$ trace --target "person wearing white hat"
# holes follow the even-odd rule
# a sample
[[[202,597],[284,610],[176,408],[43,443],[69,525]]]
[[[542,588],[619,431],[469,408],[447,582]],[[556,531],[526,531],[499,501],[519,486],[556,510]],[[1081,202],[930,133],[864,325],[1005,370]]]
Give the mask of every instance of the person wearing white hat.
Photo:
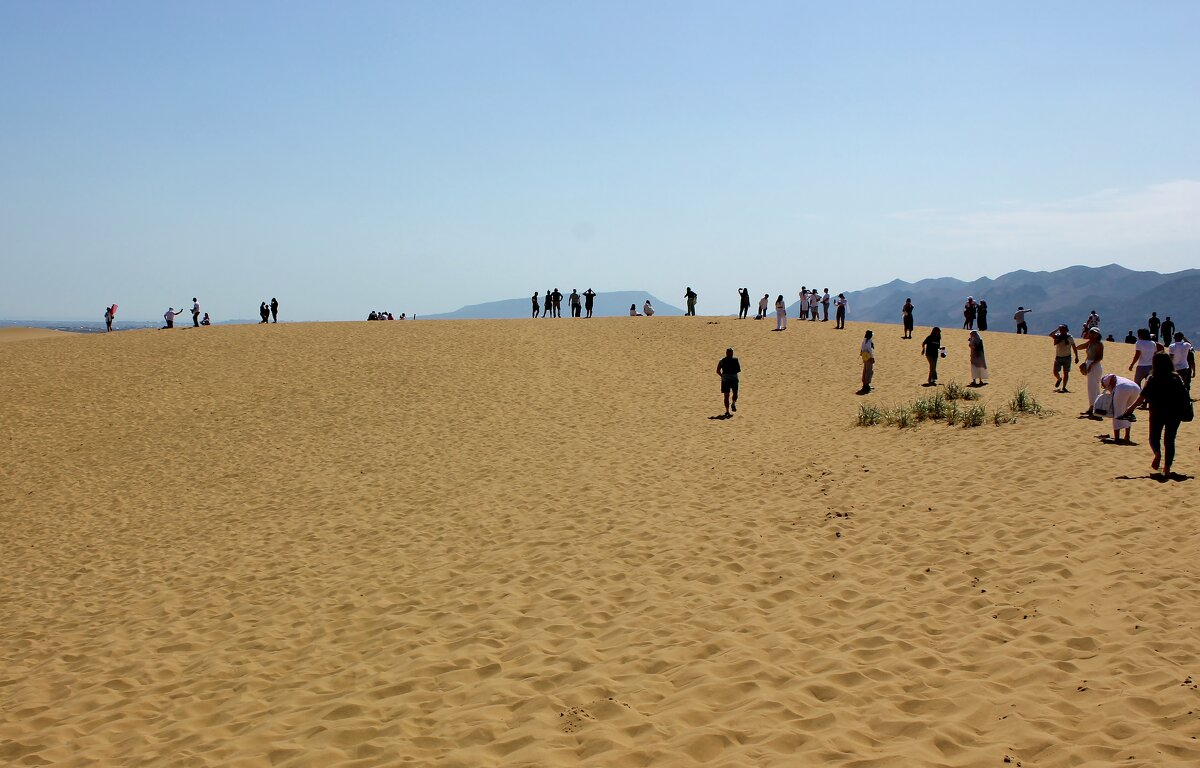
[[[1075,350],[1086,349],[1086,357],[1084,362],[1080,364],[1080,372],[1087,376],[1088,398],[1088,406],[1086,411],[1079,414],[1091,418],[1094,414],[1094,404],[1100,393],[1100,382],[1103,375],[1102,361],[1104,356],[1104,344],[1102,335],[1098,326],[1088,329],[1085,340],[1076,346]]]

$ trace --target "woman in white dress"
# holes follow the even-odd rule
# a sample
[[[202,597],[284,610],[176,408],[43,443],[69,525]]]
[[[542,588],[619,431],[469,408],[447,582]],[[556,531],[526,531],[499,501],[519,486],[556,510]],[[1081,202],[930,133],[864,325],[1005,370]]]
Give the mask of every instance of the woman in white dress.
[[[1075,346],[1076,350],[1086,349],[1086,361],[1080,365],[1081,372],[1087,376],[1088,396],[1088,403],[1087,410],[1081,413],[1082,416],[1092,417],[1094,413],[1094,404],[1100,393],[1100,384],[1103,373],[1104,344],[1102,340],[1102,335],[1098,327],[1094,327],[1087,330],[1087,339]]]

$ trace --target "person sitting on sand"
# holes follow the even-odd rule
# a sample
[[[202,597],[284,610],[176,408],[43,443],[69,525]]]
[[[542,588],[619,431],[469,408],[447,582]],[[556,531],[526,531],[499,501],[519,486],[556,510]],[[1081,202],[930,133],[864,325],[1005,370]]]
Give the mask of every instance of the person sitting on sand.
[[[1150,416],[1150,445],[1154,456],[1151,466],[1152,470],[1159,470],[1161,460],[1163,475],[1170,475],[1175,452],[1175,437],[1190,403],[1190,395],[1176,369],[1169,354],[1159,353],[1152,359],[1152,371],[1144,384],[1138,397],[1129,407],[1129,412],[1121,415],[1127,418],[1132,411],[1143,403],[1148,403]]]
[[[1078,353],[1075,348],[1075,342],[1069,331],[1068,325],[1064,323],[1059,325],[1057,329],[1048,335],[1053,339],[1055,354],[1055,359],[1053,367],[1053,373],[1056,379],[1055,392],[1068,392],[1067,384],[1072,363],[1072,353],[1074,357],[1074,362],[1077,366],[1079,362]]]
[[[926,386],[935,386],[937,382],[937,367],[939,358],[943,350],[941,343],[941,332],[940,327],[933,327],[929,335],[923,340],[920,353],[926,357],[929,368]]]
[[[200,323],[201,326],[210,326],[211,324],[209,313],[205,312],[203,315],[203,318]]]
[[[655,311],[649,299],[644,302],[643,310],[644,316],[650,317],[654,315]]]
[[[631,304],[629,312],[629,316],[634,317],[641,317],[642,315],[637,311],[636,304]]]
[[[1135,382],[1115,374],[1106,374],[1101,381],[1101,388],[1112,395],[1111,413],[1112,417],[1113,441],[1129,443],[1130,439],[1131,420],[1130,413],[1140,396],[1141,388]],[[1120,434],[1123,429],[1124,433],[1123,439]]]
[[[1087,376],[1088,398],[1088,406],[1086,411],[1081,413],[1082,416],[1093,417],[1094,413],[1094,404],[1100,393],[1100,383],[1103,373],[1104,344],[1099,328],[1088,329],[1087,337],[1084,341],[1076,345],[1075,350],[1087,349],[1085,361],[1080,365],[1080,372]]]
[[[982,339],[977,330],[971,330],[968,339],[968,343],[970,355],[971,381],[970,386],[980,387],[985,385],[988,374],[988,369]]]
[[[721,390],[723,394],[726,418],[731,417],[731,411],[736,412],[736,405],[738,396],[740,363],[734,355],[733,348],[727,348],[725,356],[718,361],[716,371],[721,379]]]
[[[863,362],[862,377],[862,386],[857,394],[863,395],[869,393],[872,389],[871,384],[873,377],[874,355],[873,332],[869,329],[865,331],[864,338],[860,346],[860,354]]]

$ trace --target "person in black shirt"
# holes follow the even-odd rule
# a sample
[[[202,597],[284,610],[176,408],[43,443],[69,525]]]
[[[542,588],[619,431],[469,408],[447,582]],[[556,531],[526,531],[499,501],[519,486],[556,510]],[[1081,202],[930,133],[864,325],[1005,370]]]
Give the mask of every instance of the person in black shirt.
[[[731,417],[731,410],[735,413],[738,394],[740,363],[735,356],[732,348],[727,348],[725,356],[718,361],[716,371],[721,378],[721,390],[723,394],[726,418]]]
[[[1164,346],[1168,345],[1172,342],[1175,331],[1175,325],[1170,316],[1166,316],[1163,320],[1160,327],[1160,338],[1161,342]]]
[[[544,308],[541,317],[545,318],[552,312],[553,306],[553,299],[551,289],[547,289],[544,296]]]
[[[750,297],[746,288],[738,288],[739,296],[739,319],[744,319],[748,316],[748,312],[750,307]]]
[[[584,293],[584,304],[587,318],[592,318],[594,299],[596,294],[592,289],[588,288]]]
[[[536,290],[531,298],[532,306],[532,318],[537,318],[540,310],[539,294]]]
[[[941,331],[940,327],[934,327],[922,343],[921,353],[926,357],[928,363],[929,369],[928,377],[926,386],[935,386],[937,382],[937,368],[939,357],[942,351],[941,336]]]
[[[1129,330],[1124,340],[1124,343],[1131,344],[1136,344],[1137,339],[1135,335],[1132,330]]]
[[[569,297],[569,305],[572,317],[577,318],[581,316],[581,298],[576,289],[573,289]]]
[[[978,330],[983,331],[987,331],[987,314],[988,310],[986,300],[978,302],[976,318]]]
[[[687,316],[695,316],[695,310],[697,295],[688,285],[684,295],[687,307],[685,314]]]
[[[904,334],[902,338],[911,339],[914,326],[914,319],[913,314],[914,310],[914,306],[911,301],[911,298],[907,298],[902,308],[902,317]]]
[[[270,304],[270,308],[272,317],[272,322],[277,324],[277,319],[278,313],[279,303],[276,298],[273,297]]]
[[[559,290],[555,288],[552,295],[552,316],[556,318],[561,318],[561,304],[563,296]]]
[[[1160,328],[1160,321],[1155,311],[1153,312],[1147,322],[1147,326],[1150,332],[1151,340],[1158,341]]]
[[[1157,353],[1152,360],[1152,372],[1143,385],[1141,393],[1122,418],[1127,418],[1143,401],[1149,405],[1150,417],[1150,445],[1154,455],[1151,466],[1152,470],[1158,470],[1161,462],[1163,476],[1170,475],[1175,452],[1175,438],[1186,411],[1191,407],[1190,396],[1181,378],[1176,374],[1171,356],[1166,353]]]

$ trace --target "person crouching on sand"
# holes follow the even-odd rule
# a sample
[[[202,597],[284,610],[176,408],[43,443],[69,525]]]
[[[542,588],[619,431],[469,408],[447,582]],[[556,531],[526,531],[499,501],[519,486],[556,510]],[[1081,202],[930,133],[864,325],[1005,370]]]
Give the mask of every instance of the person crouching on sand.
[[[1107,374],[1102,378],[1101,387],[1106,392],[1111,393],[1112,398],[1111,411],[1114,442],[1129,442],[1131,425],[1130,413],[1140,397],[1141,389],[1138,384],[1128,379],[1112,374]],[[1123,439],[1120,434],[1123,429],[1124,433]]]
[[[862,375],[862,387],[857,394],[864,395],[870,392],[872,388],[871,383],[873,378],[874,356],[873,332],[867,329],[860,347],[860,352],[863,364]]]
[[[649,299],[647,299],[644,304],[643,308],[643,312],[645,316],[650,317],[654,315],[655,311]]]
[[[738,387],[739,383],[740,363],[735,356],[732,348],[727,348],[725,356],[718,361],[716,371],[721,379],[721,390],[723,394],[725,409],[725,418],[730,418],[731,410],[735,413],[737,409]]]

